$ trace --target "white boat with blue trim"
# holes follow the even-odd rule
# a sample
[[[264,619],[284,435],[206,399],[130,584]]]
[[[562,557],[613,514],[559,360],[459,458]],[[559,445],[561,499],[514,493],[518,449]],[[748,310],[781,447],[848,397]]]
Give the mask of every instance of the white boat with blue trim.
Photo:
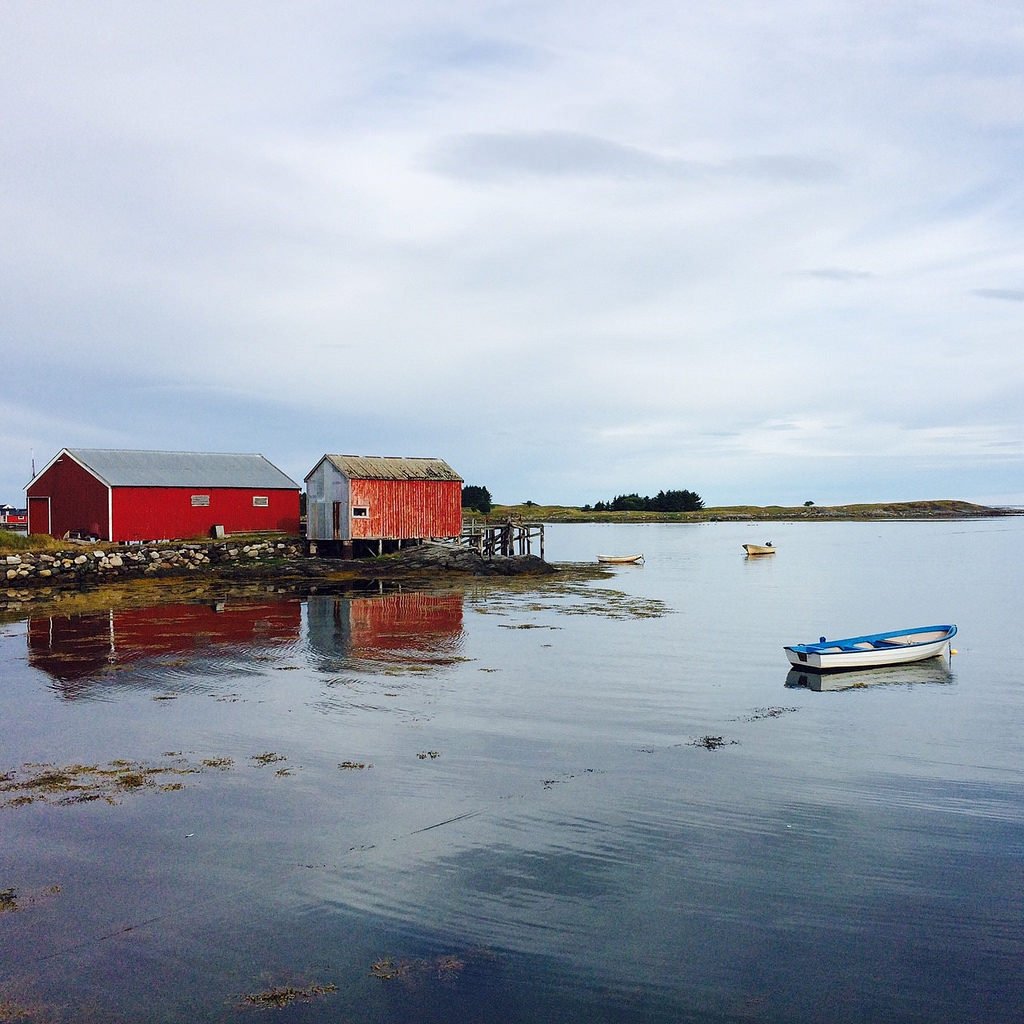
[[[799,668],[818,672],[851,669],[859,669],[921,661],[938,656],[949,656],[951,640],[958,631],[955,624],[925,626],[833,640],[821,637],[818,642],[785,646],[784,650],[791,664]]]

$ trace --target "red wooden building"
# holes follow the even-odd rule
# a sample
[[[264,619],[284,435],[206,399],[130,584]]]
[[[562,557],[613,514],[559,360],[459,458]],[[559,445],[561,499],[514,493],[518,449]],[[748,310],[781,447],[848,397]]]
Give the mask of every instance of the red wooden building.
[[[222,526],[227,534],[260,531],[299,532],[299,486],[261,455],[63,448],[26,487],[30,533],[63,537],[76,531],[110,541],[139,541],[209,536],[214,526]]]
[[[325,454],[305,478],[307,494],[307,540],[316,543],[345,545],[346,551],[368,546],[379,552],[399,545],[405,540],[450,539],[460,536],[462,520],[461,499],[462,479],[445,461],[435,458],[377,457]]]
[[[20,509],[8,504],[0,505],[0,528],[5,528],[15,530],[20,530],[27,527],[27,509],[22,508]]]

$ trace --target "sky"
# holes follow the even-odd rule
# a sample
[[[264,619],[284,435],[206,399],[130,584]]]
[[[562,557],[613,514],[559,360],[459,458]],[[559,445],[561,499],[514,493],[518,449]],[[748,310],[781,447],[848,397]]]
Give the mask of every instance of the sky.
[[[469,2],[118,2],[2,0],[0,29],[0,502],[23,503],[26,482],[63,447],[260,452],[300,483],[324,453],[441,457],[500,503],[587,504],[625,493],[689,488],[709,506],[954,499],[1024,506],[1024,23],[1017,0],[818,0]]]

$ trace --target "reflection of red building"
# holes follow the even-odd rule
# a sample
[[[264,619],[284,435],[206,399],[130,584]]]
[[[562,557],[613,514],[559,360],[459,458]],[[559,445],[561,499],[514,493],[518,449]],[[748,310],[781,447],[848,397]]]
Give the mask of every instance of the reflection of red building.
[[[30,618],[28,624],[28,662],[64,684],[97,676],[109,668],[149,658],[219,652],[240,648],[250,654],[292,643],[299,635],[302,608],[298,600],[269,603],[177,604],[109,611],[104,613]],[[74,696],[79,687],[62,687],[66,695]]]
[[[451,654],[461,646],[463,632],[463,597],[461,593],[435,594],[408,592],[369,597],[314,595],[307,600],[307,615],[310,644],[319,654],[327,656],[349,656],[368,659],[384,659],[408,652],[423,656]]]
[[[367,653],[407,650],[432,650],[450,647],[461,639],[463,602],[461,594],[448,594],[398,593],[372,598],[353,599],[351,603],[351,647],[354,652]]]

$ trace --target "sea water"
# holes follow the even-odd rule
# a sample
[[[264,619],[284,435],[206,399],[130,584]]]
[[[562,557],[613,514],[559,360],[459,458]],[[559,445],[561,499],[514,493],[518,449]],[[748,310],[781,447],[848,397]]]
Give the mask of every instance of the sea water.
[[[1016,646],[1023,518],[960,522],[548,526],[548,560],[593,564],[597,554],[644,553],[645,560],[590,580],[567,570],[552,579],[285,596],[268,587],[217,591],[162,605],[62,612],[60,604],[0,627],[0,1019],[63,1021],[238,1021],[265,1010],[286,1021],[409,1022],[1018,1022],[1024,1014],[1024,674]],[[949,622],[959,625],[953,657],[823,681],[791,671],[781,648],[788,643]],[[741,544],[769,540],[777,554],[746,558]]]

